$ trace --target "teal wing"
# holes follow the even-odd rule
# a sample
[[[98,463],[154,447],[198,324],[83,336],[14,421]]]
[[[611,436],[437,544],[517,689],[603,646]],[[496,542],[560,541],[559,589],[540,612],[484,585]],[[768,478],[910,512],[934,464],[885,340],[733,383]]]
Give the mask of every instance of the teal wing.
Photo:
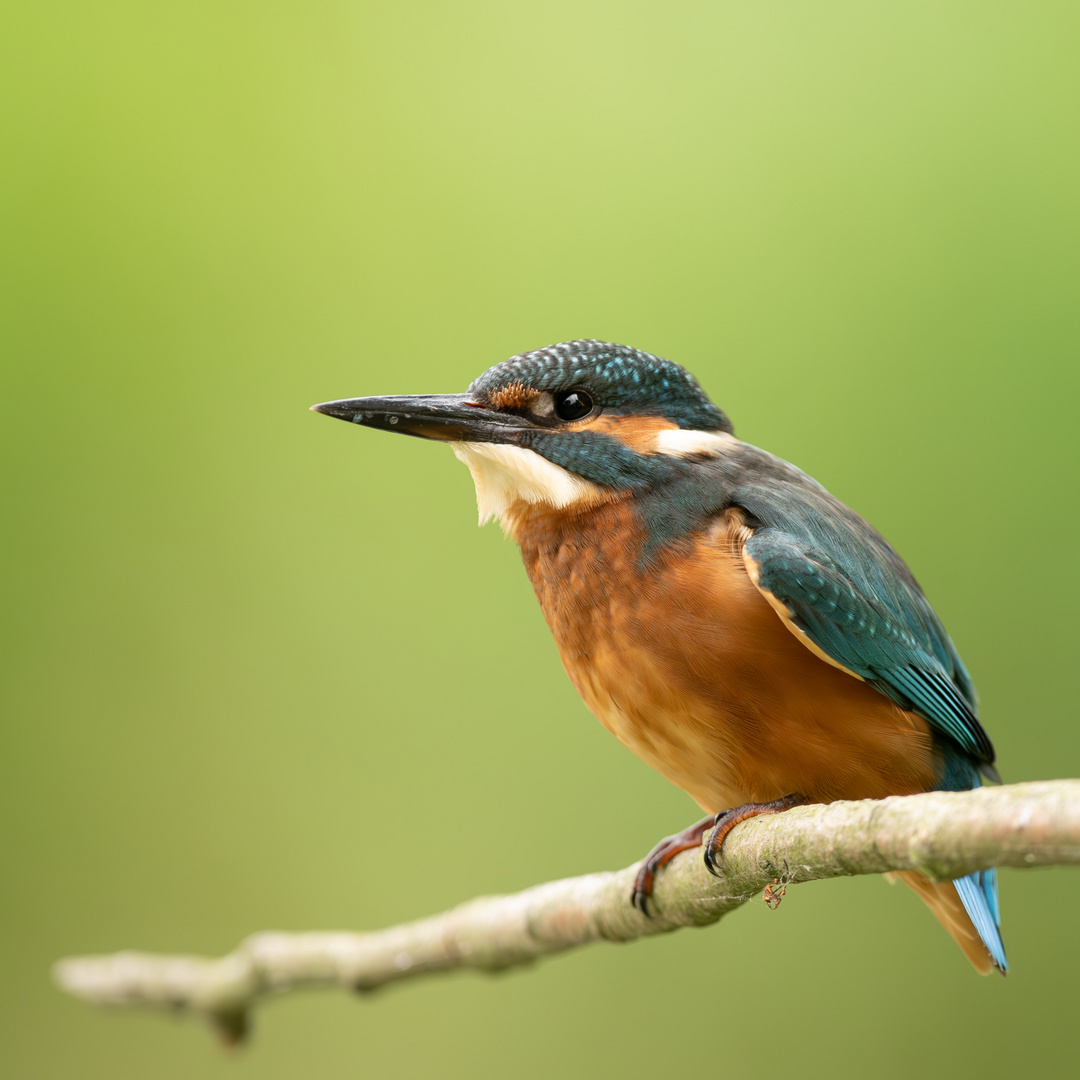
[[[824,545],[776,527],[760,527],[746,542],[745,551],[756,566],[757,585],[790,611],[792,621],[819,649],[905,708],[923,715],[937,730],[953,739],[975,762],[988,766],[995,760],[992,744],[977,718],[970,683],[956,653],[914,580],[881,538],[850,527],[846,529],[822,529]],[[825,549],[830,534],[836,532],[844,550],[834,554]]]

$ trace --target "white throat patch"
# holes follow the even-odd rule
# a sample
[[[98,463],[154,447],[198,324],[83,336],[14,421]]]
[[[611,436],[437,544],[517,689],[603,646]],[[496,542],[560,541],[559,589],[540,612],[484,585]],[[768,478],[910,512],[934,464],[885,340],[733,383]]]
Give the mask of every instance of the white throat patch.
[[[456,456],[469,467],[475,484],[480,525],[498,517],[506,528],[505,513],[516,503],[536,504],[545,503],[555,508],[562,508],[576,503],[605,501],[609,496],[598,486],[553,463],[531,450],[506,444],[471,442],[452,442],[451,446]]]

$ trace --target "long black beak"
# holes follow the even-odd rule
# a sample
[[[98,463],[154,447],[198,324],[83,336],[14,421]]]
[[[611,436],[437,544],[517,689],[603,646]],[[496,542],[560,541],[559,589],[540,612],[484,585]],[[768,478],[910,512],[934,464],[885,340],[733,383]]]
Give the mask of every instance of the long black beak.
[[[531,422],[521,416],[493,411],[465,394],[452,395],[426,395],[362,398],[333,401],[311,406],[313,411],[361,425],[418,437],[444,441],[511,442],[517,432],[535,427]]]

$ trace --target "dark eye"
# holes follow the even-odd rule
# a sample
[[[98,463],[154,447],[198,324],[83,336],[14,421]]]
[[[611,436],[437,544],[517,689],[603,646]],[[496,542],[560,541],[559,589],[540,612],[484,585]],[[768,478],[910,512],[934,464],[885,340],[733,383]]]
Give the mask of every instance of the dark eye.
[[[554,398],[554,407],[556,415],[564,421],[574,421],[587,415],[593,408],[593,400],[588,394],[580,390],[571,390],[556,394]]]

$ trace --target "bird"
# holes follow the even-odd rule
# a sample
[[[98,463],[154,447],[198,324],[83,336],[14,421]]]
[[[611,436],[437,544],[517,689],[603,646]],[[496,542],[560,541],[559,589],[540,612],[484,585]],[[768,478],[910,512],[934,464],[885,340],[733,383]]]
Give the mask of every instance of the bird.
[[[463,393],[353,398],[312,405],[313,411],[368,427],[447,443],[473,475],[481,524],[496,518],[517,544],[567,674],[588,708],[617,739],[694,799],[707,816],[657,843],[640,865],[629,901],[650,917],[655,878],[678,852],[701,847],[710,872],[722,873],[724,836],[740,821],[804,804],[970,789],[998,780],[993,746],[978,718],[975,689],[959,654],[905,562],[876,530],[799,468],[735,436],[731,422],[683,366],[632,347],[583,338],[525,352],[488,368]],[[989,868],[943,883],[912,870],[896,874],[924,900],[979,973],[1007,972],[994,870]]]

